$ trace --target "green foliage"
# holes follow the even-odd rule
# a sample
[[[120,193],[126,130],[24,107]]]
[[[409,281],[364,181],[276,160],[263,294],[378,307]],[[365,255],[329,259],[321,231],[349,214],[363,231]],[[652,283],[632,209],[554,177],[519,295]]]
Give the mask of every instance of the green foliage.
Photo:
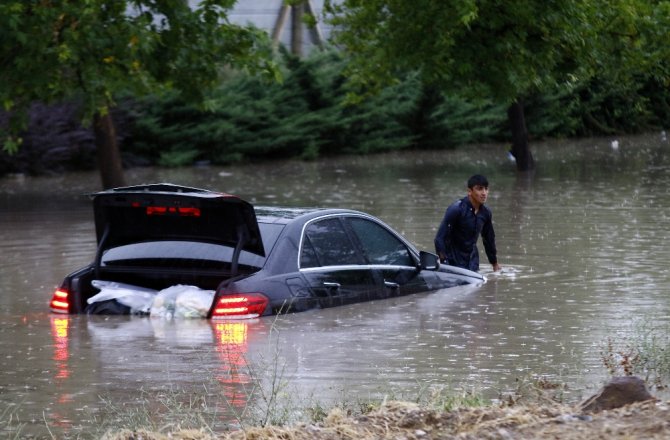
[[[663,87],[651,76],[638,76],[637,80],[625,86],[604,77],[595,77],[583,83],[577,84],[569,89],[563,88],[551,89],[531,97],[525,101],[529,132],[538,137],[554,137],[595,136],[611,134],[624,134],[639,133],[664,129],[670,126],[670,91]]]
[[[142,101],[135,107],[136,121],[132,144],[128,145],[127,150],[154,160],[161,156],[163,165],[181,165],[190,160],[201,160],[221,164],[243,160],[294,157],[308,159],[337,154],[364,154],[410,148],[443,148],[492,136],[492,126],[500,109],[489,106],[469,106],[462,100],[446,100],[438,90],[425,88],[418,77],[411,76],[357,103],[346,102],[348,91],[343,74],[347,64],[336,51],[316,52],[303,61],[284,52],[282,64],[284,81],[280,83],[266,81],[256,76],[241,74],[231,77],[207,99],[212,105],[212,111],[205,111],[182,100],[174,94]]]
[[[37,0],[9,0],[0,3],[0,48],[2,67],[0,71],[0,100],[5,110],[13,110],[14,117],[9,128],[14,131],[26,125],[24,111],[34,100],[48,103],[80,96],[85,117],[89,119],[95,114],[105,114],[121,93],[130,93],[136,96],[165,89],[179,90],[186,98],[201,100],[203,91],[218,83],[223,66],[232,66],[255,71],[273,71],[267,35],[260,30],[232,25],[227,19],[227,12],[235,2],[230,0],[212,0],[199,2],[195,8],[185,0],[164,0],[159,2],[148,0],[98,0],[46,2]]]
[[[168,167],[176,167],[188,165],[192,164],[199,153],[196,149],[188,149],[186,150],[179,150],[164,152],[160,155],[158,165]]]
[[[123,96],[134,96],[135,131],[125,150],[169,167],[200,161],[223,163],[262,158],[297,157],[308,159],[343,153],[363,154],[410,148],[446,148],[474,142],[503,140],[505,107],[513,99],[524,97],[529,131],[532,137],[589,135],[666,128],[670,125],[670,47],[667,43],[667,30],[670,26],[670,2],[637,0],[544,2],[540,0],[513,2],[458,0],[360,0],[326,1],[327,19],[337,26],[335,36],[343,52],[317,52],[302,60],[283,54],[278,67],[266,34],[257,29],[233,25],[226,19],[234,0],[207,0],[192,7],[184,0],[98,0],[53,2],[8,0],[0,3],[0,101],[10,117],[0,116],[0,129],[5,129],[5,152],[15,153],[31,146],[16,134],[25,127],[31,102],[80,102],[85,121],[95,113],[104,114]],[[287,76],[282,84],[254,74],[258,72],[270,73],[273,80]]]
[[[452,0],[437,2],[430,0],[405,1],[399,0],[346,0],[336,5],[329,2],[327,10],[336,29],[336,41],[345,47],[354,60],[350,65],[352,80],[357,83],[388,83],[399,71],[418,70],[427,82],[435,83],[445,90],[476,97],[494,98],[507,102],[538,88],[541,84],[552,83],[554,72],[569,70],[564,60],[571,59],[574,63],[586,48],[585,29],[579,22],[591,7],[583,2],[554,2],[534,1],[521,3],[515,2]]]
[[[185,165],[198,161],[224,164],[238,161],[294,157],[308,160],[335,154],[364,154],[412,148],[449,148],[479,142],[505,141],[507,128],[505,105],[484,99],[476,100],[457,95],[447,96],[433,85],[426,84],[418,73],[407,74],[393,84],[353,102],[347,99],[352,87],[344,78],[349,63],[337,51],[318,51],[302,60],[285,53],[281,62],[284,79],[283,83],[269,82],[260,77],[244,74],[231,75],[207,100],[212,104],[211,112],[187,103],[174,94],[141,101],[137,107],[133,144],[126,145],[126,150],[169,166]],[[670,112],[660,113],[654,106],[669,102],[670,91],[651,87],[654,83],[643,78],[630,89],[618,88],[602,79],[594,79],[569,88],[554,87],[530,96],[526,101],[529,131],[534,138],[606,134],[614,131],[632,133],[668,125]]]
[[[474,100],[455,95],[447,96],[434,86],[425,84],[417,74],[408,74],[391,86],[354,103],[346,101],[350,88],[343,75],[348,63],[338,52],[314,52],[310,57],[300,60],[288,56],[281,63],[286,80],[279,83],[242,72],[228,73],[227,78],[214,92],[205,96],[210,110],[184,100],[176,91],[133,100],[119,98],[121,112],[114,117],[120,123],[116,134],[124,145],[125,162],[179,166],[189,165],[201,161],[222,164],[251,160],[294,157],[309,160],[328,155],[373,153],[401,149],[442,149],[483,142],[506,142],[505,106],[489,100]],[[535,138],[600,135],[614,133],[633,133],[670,127],[670,91],[653,77],[642,77],[627,90],[596,78],[570,88],[558,87],[526,97],[527,119],[530,134]],[[0,173],[13,172],[39,173],[48,170],[86,169],[95,163],[91,133],[78,124],[76,106],[32,106],[30,130],[21,137],[23,143],[15,156],[0,152]],[[132,124],[126,123],[128,111],[132,117]]]
[[[524,101],[526,118],[529,133],[536,137],[552,137],[557,138],[574,136],[583,131],[583,121],[581,117],[582,105],[579,94],[573,90],[559,89],[532,96]]]
[[[568,96],[579,86],[590,89],[598,85],[616,88],[615,93],[634,91],[636,82],[643,78],[654,78],[657,84],[670,84],[670,59],[667,30],[670,26],[670,5],[667,1],[649,2],[642,0],[610,0],[548,2],[541,0],[518,2],[451,0],[436,2],[432,0],[344,0],[338,2],[326,1],[326,16],[335,27],[335,39],[352,59],[347,73],[351,81],[365,90],[382,88],[396,80],[401,72],[419,72],[426,83],[434,84],[447,94],[490,100],[505,105],[521,97],[554,95],[549,101],[572,101],[566,110],[574,109],[574,99]],[[595,102],[596,106],[632,106],[636,112],[642,108],[633,96],[616,103]],[[545,127],[548,132],[579,132],[573,120],[565,126]],[[616,114],[611,117],[622,121],[630,115]]]
[[[506,138],[502,133],[505,129],[506,115],[506,106],[497,105],[489,101],[475,102],[469,101],[463,98],[451,98],[447,99],[440,111],[440,119],[444,120],[446,131],[449,135],[448,142],[454,146],[479,142],[488,142]]]

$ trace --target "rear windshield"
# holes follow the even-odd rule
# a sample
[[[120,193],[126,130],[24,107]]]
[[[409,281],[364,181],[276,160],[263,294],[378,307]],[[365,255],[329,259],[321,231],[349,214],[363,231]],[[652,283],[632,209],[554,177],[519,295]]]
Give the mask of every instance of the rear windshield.
[[[228,246],[194,241],[187,241],[165,240],[134,243],[113,248],[108,250],[103,254],[101,262],[103,266],[129,266],[139,265],[144,266],[148,265],[155,266],[172,266],[178,261],[179,265],[203,268],[207,267],[216,268],[232,261],[234,249]],[[260,230],[266,256],[270,253],[284,225],[259,223]],[[254,267],[261,268],[265,263],[266,258],[243,250],[240,254],[239,264]]]

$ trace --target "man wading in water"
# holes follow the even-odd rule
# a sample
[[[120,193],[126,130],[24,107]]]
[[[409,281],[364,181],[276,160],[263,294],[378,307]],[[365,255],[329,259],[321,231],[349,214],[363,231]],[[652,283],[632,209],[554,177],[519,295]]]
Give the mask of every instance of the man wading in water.
[[[479,255],[476,244],[480,233],[488,260],[492,265],[494,271],[502,270],[497,260],[497,254],[491,210],[484,205],[488,196],[488,180],[483,175],[474,175],[467,182],[467,196],[449,206],[441,223],[434,241],[437,254],[443,263],[475,271],[479,271]]]

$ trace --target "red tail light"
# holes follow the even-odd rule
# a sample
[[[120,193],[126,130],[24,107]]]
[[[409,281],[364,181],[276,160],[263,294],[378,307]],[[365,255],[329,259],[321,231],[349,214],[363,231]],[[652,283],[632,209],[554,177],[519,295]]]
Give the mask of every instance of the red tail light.
[[[194,207],[172,206],[145,206],[139,202],[132,202],[131,206],[135,208],[145,208],[146,215],[150,216],[159,215],[163,216],[172,215],[184,216],[199,217],[201,216],[201,212],[200,208]]]
[[[50,305],[51,311],[57,313],[69,313],[69,307],[68,292],[61,289],[57,289],[54,293],[51,300]]]
[[[255,318],[263,314],[268,304],[268,298],[261,294],[257,293],[249,293],[245,294],[236,294],[224,296],[218,299],[216,304],[212,313],[212,319],[220,319],[224,318],[241,319]]]

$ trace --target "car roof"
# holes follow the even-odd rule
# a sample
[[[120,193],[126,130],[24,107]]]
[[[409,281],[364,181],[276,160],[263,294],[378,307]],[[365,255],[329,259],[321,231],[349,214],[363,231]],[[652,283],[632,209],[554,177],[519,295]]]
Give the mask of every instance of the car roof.
[[[96,230],[99,251],[116,246],[155,239],[164,240],[194,240],[226,245],[264,256],[263,245],[254,209],[251,204],[231,194],[165,183],[157,183],[116,188],[94,193],[90,195],[93,200]]]
[[[355,210],[340,208],[298,207],[272,206],[254,206],[256,214],[257,220],[260,223],[285,224],[284,225],[291,223],[297,219],[304,221],[323,216],[328,215],[340,214],[369,215]]]

